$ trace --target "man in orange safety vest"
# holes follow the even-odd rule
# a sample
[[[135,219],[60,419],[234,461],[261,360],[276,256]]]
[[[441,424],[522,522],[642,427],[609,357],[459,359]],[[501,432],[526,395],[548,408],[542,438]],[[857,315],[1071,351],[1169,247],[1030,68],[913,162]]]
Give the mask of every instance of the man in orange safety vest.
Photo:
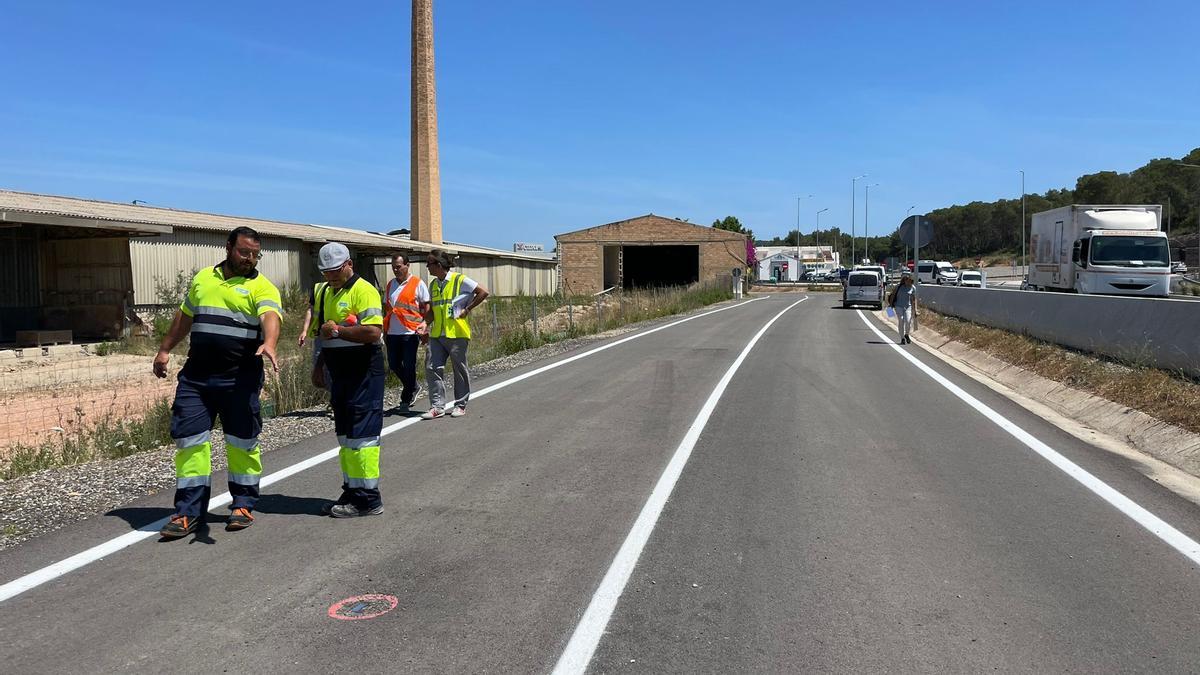
[[[426,283],[418,277],[410,274],[410,253],[398,253],[392,257],[392,269],[395,276],[387,285],[383,298],[384,312],[384,330],[389,368],[396,374],[402,385],[400,407],[409,408],[420,391],[416,378],[416,367],[418,344],[429,333],[423,317],[430,307],[430,292]]]

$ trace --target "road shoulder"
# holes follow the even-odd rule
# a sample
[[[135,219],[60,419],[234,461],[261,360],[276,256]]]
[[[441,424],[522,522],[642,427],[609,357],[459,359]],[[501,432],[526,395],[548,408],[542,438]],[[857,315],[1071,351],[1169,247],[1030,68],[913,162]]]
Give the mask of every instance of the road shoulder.
[[[922,327],[912,335],[913,343],[943,362],[1071,435],[1096,447],[1131,460],[1142,474],[1196,504],[1200,504],[1200,436],[1133,409],[1041,376],[949,338],[927,327]],[[887,318],[884,312],[866,312],[879,322],[894,330],[895,321]]]

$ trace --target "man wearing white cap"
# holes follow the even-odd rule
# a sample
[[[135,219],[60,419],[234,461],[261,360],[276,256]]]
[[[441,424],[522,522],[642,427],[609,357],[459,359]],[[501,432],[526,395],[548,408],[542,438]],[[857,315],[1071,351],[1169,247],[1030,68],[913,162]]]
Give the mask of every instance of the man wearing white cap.
[[[314,306],[322,349],[312,372],[314,386],[325,386],[323,366],[329,369],[331,402],[340,449],[339,455],[343,478],[342,493],[337,502],[326,507],[326,512],[336,518],[375,515],[383,512],[379,483],[380,434],[382,430],[385,372],[380,340],[382,334],[383,314],[380,294],[374,286],[355,274],[348,249],[340,243],[328,243],[318,253],[318,265],[328,283],[320,291]]]

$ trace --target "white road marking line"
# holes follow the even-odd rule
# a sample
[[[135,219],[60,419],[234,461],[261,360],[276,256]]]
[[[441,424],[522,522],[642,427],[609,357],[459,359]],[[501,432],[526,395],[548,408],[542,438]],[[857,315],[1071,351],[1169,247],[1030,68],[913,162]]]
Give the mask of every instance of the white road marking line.
[[[0,587],[0,603],[4,601],[157,534],[160,528],[168,522],[169,517],[156,521],[6,583]],[[472,394],[472,398],[478,398],[534,376],[579,360],[623,344],[693,320],[767,299],[772,296],[763,296],[685,318],[611,342],[486,387]],[[262,477],[259,487],[265,487],[337,457],[340,449],[336,447]],[[381,433],[382,437],[417,423],[420,419],[413,417],[385,427]],[[210,510],[231,503],[232,497],[228,491],[212,498],[209,504]]]
[[[553,671],[553,675],[581,674],[585,672],[641,554],[701,434],[723,393],[751,350],[768,329],[785,313],[809,297],[805,296],[778,313],[756,333],[725,373],[700,410],[663,472],[587,607]]]
[[[879,338],[886,341],[895,351],[982,415],[1114,507],[1196,564],[1200,564],[1200,544],[1125,496],[963,390],[888,339],[861,311],[857,310],[860,317],[876,334]]]

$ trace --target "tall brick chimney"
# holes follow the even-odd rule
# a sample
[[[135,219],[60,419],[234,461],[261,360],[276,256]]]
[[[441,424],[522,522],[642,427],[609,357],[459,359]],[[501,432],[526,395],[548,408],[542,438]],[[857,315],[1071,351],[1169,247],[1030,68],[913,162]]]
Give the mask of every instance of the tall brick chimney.
[[[411,119],[411,145],[410,226],[412,239],[441,245],[442,241],[442,218],[440,192],[440,177],[437,132],[437,115],[434,58],[432,0],[412,0]]]

